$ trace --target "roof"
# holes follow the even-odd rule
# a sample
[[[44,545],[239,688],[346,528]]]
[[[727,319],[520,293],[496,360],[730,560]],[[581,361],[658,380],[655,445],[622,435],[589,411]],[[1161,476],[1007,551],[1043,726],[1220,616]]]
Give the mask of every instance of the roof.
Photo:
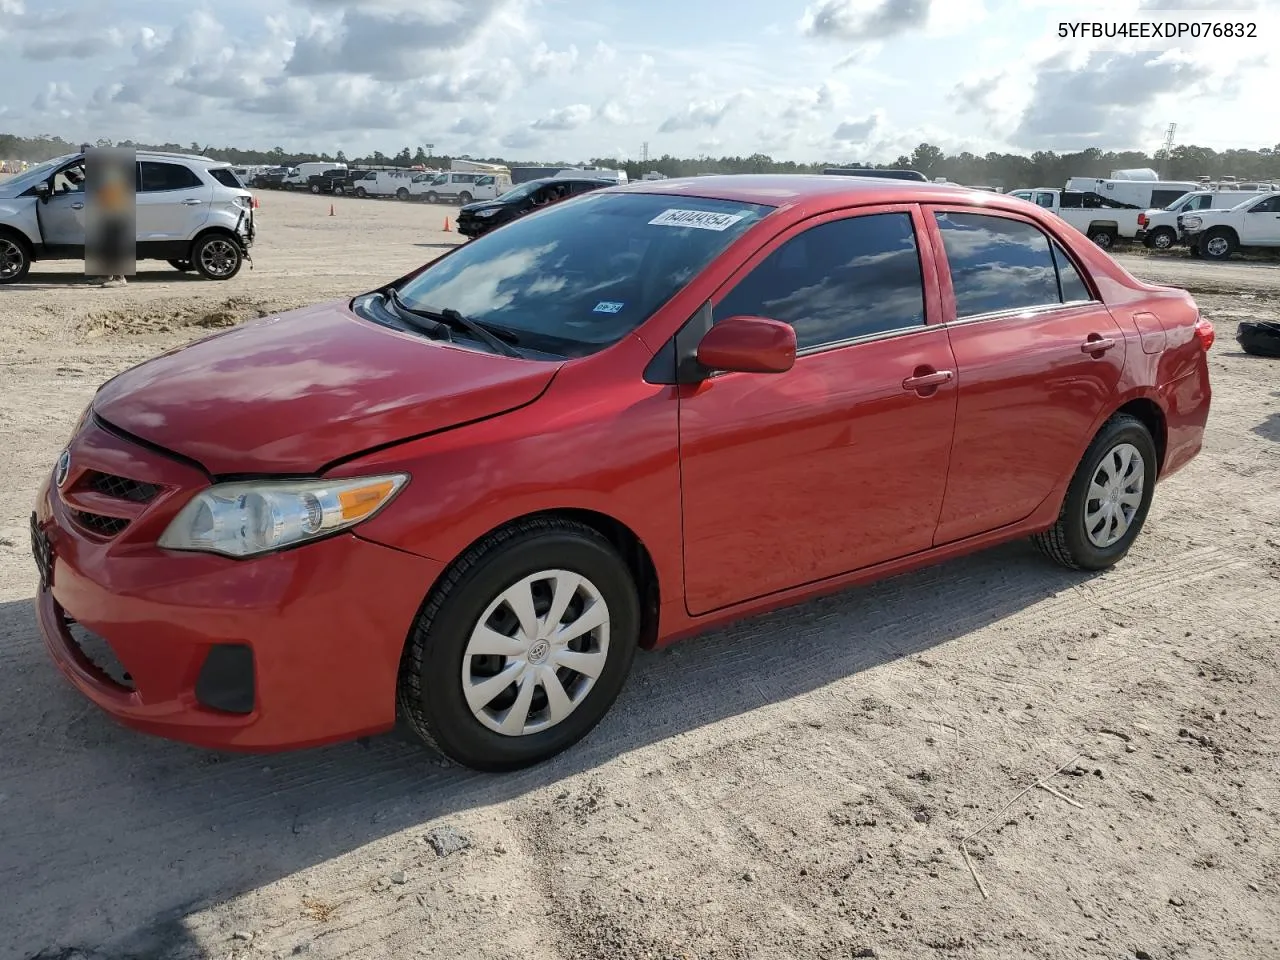
[[[783,206],[799,203],[836,206],[845,200],[883,203],[906,202],[953,202],[959,197],[995,198],[1001,196],[960,186],[914,181],[836,175],[742,174],[632,181],[614,190],[669,195],[681,195],[738,202]]]

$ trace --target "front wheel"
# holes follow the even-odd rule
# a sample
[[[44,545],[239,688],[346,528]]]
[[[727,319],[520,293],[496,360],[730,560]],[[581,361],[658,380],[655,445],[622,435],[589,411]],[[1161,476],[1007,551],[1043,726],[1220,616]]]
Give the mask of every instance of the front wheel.
[[[1124,558],[1143,526],[1152,500],[1158,469],[1157,451],[1151,433],[1141,421],[1127,414],[1117,414],[1107,421],[1089,446],[1071,481],[1057,521],[1053,527],[1035,537],[1036,545],[1050,558],[1071,569],[1096,571],[1109,568]]]
[[[1225,261],[1235,252],[1237,245],[1234,237],[1225,230],[1215,230],[1208,233],[1201,242],[1201,254],[1204,259],[1215,261]]]
[[[459,194],[459,204],[464,206],[471,203],[473,200],[473,196],[468,192],[464,191]]]
[[[198,240],[192,252],[192,261],[196,269],[206,280],[229,280],[238,273],[243,263],[243,251],[239,244],[228,236],[213,233]]]
[[[439,202],[439,195],[433,191],[429,191],[425,196],[426,203],[435,204]]]
[[[0,284],[14,283],[19,281],[27,275],[30,269],[32,258],[29,248],[24,241],[13,235],[0,234]]]
[[[416,733],[450,759],[478,770],[508,771],[543,762],[573,745],[595,727],[617,698],[631,666],[639,637],[640,607],[636,586],[624,561],[600,532],[574,521],[537,518],[523,521],[490,536],[470,551],[446,575],[420,613],[403,656],[398,699],[400,710]]]
[[[356,187],[355,194],[357,198],[363,199],[367,197],[367,192],[365,188],[361,187]]]

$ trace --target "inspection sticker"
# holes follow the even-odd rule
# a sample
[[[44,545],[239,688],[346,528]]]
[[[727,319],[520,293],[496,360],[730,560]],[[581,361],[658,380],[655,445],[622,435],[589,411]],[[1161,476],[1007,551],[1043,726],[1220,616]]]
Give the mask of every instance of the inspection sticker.
[[[724,230],[743,219],[743,216],[707,211],[676,209],[667,209],[649,222],[650,225],[656,225],[713,230],[718,232]]]
[[[611,314],[618,314],[624,307],[624,302],[606,301],[601,301],[594,307],[593,312]]]

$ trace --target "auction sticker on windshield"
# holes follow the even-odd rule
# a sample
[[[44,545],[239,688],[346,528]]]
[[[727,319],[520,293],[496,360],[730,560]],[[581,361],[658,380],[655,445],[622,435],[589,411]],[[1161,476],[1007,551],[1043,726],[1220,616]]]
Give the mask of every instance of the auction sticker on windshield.
[[[649,221],[649,225],[658,225],[680,227],[687,227],[717,231],[722,231],[743,219],[743,216],[708,211],[677,209],[668,209]]]

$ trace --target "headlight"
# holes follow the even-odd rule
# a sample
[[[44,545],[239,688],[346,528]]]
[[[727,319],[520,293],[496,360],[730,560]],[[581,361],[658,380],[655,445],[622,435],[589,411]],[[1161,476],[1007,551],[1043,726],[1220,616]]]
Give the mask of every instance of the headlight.
[[[1197,216],[1186,216],[1181,218],[1181,224],[1184,228],[1193,229],[1199,228],[1202,224],[1202,218]]]
[[[196,495],[176,516],[159,540],[160,547],[175,550],[207,552],[242,558],[295,545],[352,527],[372,517],[389,503],[410,478],[405,473],[385,476],[313,481],[258,481],[217,484]]]
[[[491,208],[477,211],[476,216],[485,218],[494,216],[498,212],[498,208]]]
[[[75,423],[70,435],[69,439],[73,439],[79,435],[90,416],[93,408],[92,400],[84,409]]]

